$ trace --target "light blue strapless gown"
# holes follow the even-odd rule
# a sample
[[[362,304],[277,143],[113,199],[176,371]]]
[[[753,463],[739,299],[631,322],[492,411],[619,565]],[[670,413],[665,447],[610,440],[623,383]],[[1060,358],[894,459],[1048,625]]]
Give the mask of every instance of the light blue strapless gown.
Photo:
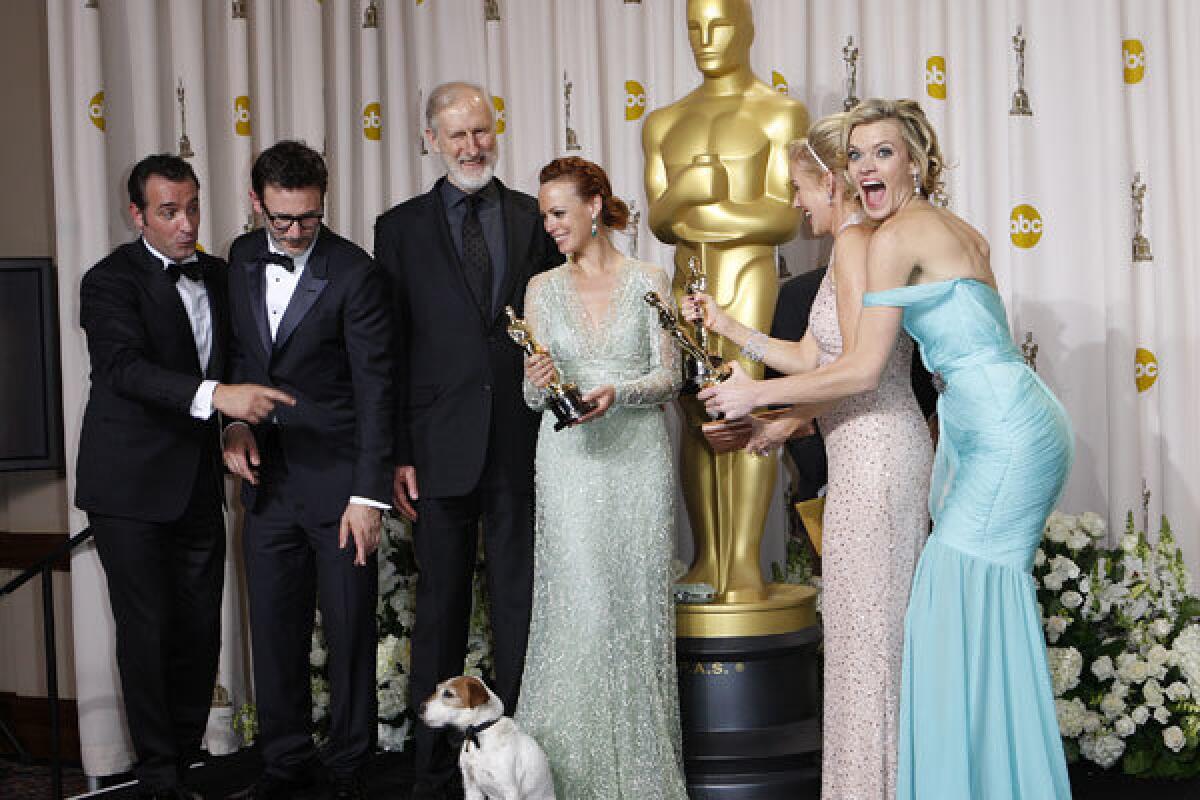
[[[906,619],[900,719],[897,797],[901,800],[977,800],[1070,798],[1070,792],[1031,569],[1047,518],[1060,495],[1073,456],[1073,437],[1064,408],[1023,360],[1011,337],[1002,300],[990,286],[972,279],[957,279],[865,294],[864,306],[903,307],[905,328],[916,339],[927,367],[945,382],[938,404],[940,435],[929,502],[935,526],[918,563]]]

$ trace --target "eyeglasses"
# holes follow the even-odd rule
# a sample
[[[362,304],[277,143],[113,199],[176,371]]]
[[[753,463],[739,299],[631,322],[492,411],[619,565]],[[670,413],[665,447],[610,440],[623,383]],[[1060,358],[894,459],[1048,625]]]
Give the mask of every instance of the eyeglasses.
[[[264,204],[262,207],[264,215],[274,231],[278,233],[286,233],[295,223],[303,231],[310,231],[318,226],[323,217],[323,210],[297,215],[271,213]]]

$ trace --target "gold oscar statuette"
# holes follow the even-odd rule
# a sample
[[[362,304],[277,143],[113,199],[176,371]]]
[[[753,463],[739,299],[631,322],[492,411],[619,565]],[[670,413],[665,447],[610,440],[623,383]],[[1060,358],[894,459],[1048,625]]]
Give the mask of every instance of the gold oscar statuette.
[[[674,292],[676,305],[694,279],[687,265],[694,258],[703,271],[707,294],[734,319],[755,330],[769,330],[779,290],[777,248],[795,237],[802,219],[791,203],[786,146],[807,132],[809,117],[805,106],[754,75],[749,62],[755,27],[748,0],[687,0],[687,37],[702,81],[682,98],[648,113],[642,130],[648,229],[662,242],[674,248]],[[766,583],[760,564],[760,547],[777,476],[778,461],[739,451],[716,453],[703,431],[709,417],[695,396],[684,392],[678,400],[685,419],[680,444],[680,481],[695,546],[693,564],[680,583],[713,586],[717,601],[702,608],[737,607],[749,614],[784,590]],[[739,347],[721,336],[709,335],[709,353],[726,364],[738,359],[749,376],[761,379],[764,367],[741,356]],[[747,635],[762,628],[748,617],[738,619]],[[680,636],[691,625],[680,616]],[[708,622],[700,627],[710,632],[717,628]]]
[[[571,125],[571,98],[573,87],[573,83],[568,78],[567,72],[564,71],[563,85],[564,101],[565,137],[565,149],[568,151],[580,151],[581,147],[578,140],[576,132]]]
[[[1027,331],[1023,342],[1021,348],[1023,359],[1027,366],[1036,373],[1037,368],[1036,363],[1038,354],[1039,346],[1034,340],[1032,331]]]
[[[246,3],[246,0],[231,0],[231,18],[235,20],[244,20],[248,18],[248,11]]]
[[[1017,82],[1017,87],[1012,97],[1012,103],[1009,113],[1014,116],[1032,116],[1032,110],[1028,95],[1024,87],[1025,59],[1024,54],[1026,41],[1022,33],[1022,27],[1018,26],[1015,34],[1012,38],[1013,47],[1016,54]]]
[[[378,29],[378,8],[375,0],[370,0],[363,13],[363,17],[362,28],[367,29]]]
[[[719,357],[711,355],[701,343],[690,332],[686,330],[675,313],[660,296],[657,292],[647,291],[643,297],[646,303],[657,311],[661,327],[669,333],[685,356],[685,360],[691,362],[690,379],[696,387],[696,391],[713,386],[727,378],[730,373],[729,365],[721,362]]]
[[[484,14],[486,22],[499,21],[502,19],[501,18],[498,0],[484,0]]]
[[[1137,262],[1151,262],[1153,258],[1150,240],[1143,233],[1145,207],[1144,203],[1147,187],[1142,180],[1140,171],[1135,176],[1131,188],[1134,218],[1134,234],[1132,242],[1132,261]]]
[[[180,108],[181,126],[181,133],[178,145],[178,155],[182,158],[190,158],[195,155],[186,132],[186,111],[185,90],[182,83],[182,78],[179,77],[176,93],[178,103]]]
[[[559,431],[578,422],[582,417],[595,408],[594,404],[584,401],[577,386],[572,383],[551,382],[544,390],[548,406],[558,420],[554,427],[555,431]],[[517,317],[514,309],[510,306],[506,306],[505,311],[508,317],[507,334],[528,356],[548,352],[535,339],[525,320]]]
[[[848,36],[846,44],[842,50],[846,73],[845,82],[845,95],[843,103],[843,109],[850,112],[859,102],[857,95],[857,62],[859,55],[859,50],[854,44],[854,36]]]

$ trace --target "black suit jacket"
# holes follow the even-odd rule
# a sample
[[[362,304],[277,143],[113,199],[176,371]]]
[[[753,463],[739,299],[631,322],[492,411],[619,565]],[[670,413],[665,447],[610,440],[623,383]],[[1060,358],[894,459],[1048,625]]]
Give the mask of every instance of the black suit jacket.
[[[268,253],[266,231],[258,230],[239,237],[230,248],[229,290],[233,337],[230,354],[233,380],[277,387],[297,398],[296,406],[276,405],[273,419],[252,427],[261,450],[268,433],[276,435],[287,467],[287,479],[319,524],[339,519],[351,495],[391,503],[392,439],[391,328],[386,306],[386,283],[366,252],[323,226],[272,342],[266,317],[264,268],[259,259]],[[247,508],[255,508],[258,489],[245,481],[242,492]],[[264,464],[260,485],[269,490],[270,465]]]
[[[82,426],[77,464],[76,505],[86,512],[153,522],[168,522],[180,517],[187,506],[202,458],[219,460],[219,428],[215,413],[208,421],[190,416],[191,401],[205,376],[221,380],[225,369],[229,327],[225,261],[199,252],[211,312],[212,342],[208,370],[202,369],[188,316],[175,285],[159,261],[139,239],[121,246],[85,273],[80,288],[80,320],[86,334],[91,366],[91,386]]]
[[[397,341],[394,349],[397,384],[395,463],[415,466],[422,497],[461,496],[475,488],[488,465],[489,473],[518,491],[532,491],[534,450],[539,416],[528,410],[521,395],[522,352],[506,335],[505,304],[522,313],[525,288],[531,275],[562,263],[563,258],[543,228],[535,198],[509,189],[496,180],[503,208],[508,267],[496,307],[486,314],[480,311],[465,280],[461,261],[454,246],[440,191],[444,177],[429,191],[391,209],[376,220],[375,257],[391,278]]]

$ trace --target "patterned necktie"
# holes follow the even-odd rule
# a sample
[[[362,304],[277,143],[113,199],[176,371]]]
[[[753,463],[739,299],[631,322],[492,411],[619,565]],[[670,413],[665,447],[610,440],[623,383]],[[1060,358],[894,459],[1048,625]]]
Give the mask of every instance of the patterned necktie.
[[[492,264],[478,213],[482,200],[476,193],[466,196],[466,213],[462,227],[462,249],[464,270],[468,285],[479,307],[486,316],[491,307],[492,285]]]
[[[186,263],[176,262],[166,265],[166,270],[169,277],[173,283],[177,283],[181,275],[195,281],[202,281],[203,277],[203,272],[202,268],[198,262],[190,262]]]

